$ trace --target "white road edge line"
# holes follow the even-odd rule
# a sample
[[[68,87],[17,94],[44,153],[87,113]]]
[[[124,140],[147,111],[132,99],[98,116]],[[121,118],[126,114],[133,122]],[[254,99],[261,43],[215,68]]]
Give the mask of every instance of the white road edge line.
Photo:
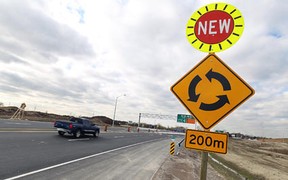
[[[25,177],[31,175],[45,171],[59,167],[73,163],[88,159],[105,154],[120,150],[135,146],[151,142],[159,140],[160,139],[152,140],[151,140],[138,143],[125,146],[114,149],[99,153],[88,156],[81,158],[66,162],[55,165],[48,167],[33,171],[27,173],[12,177],[5,179],[6,180],[12,180]]]
[[[21,130],[11,131],[4,131],[0,130],[1,134],[2,132],[7,133],[13,132],[12,133],[18,132],[25,133],[37,133],[41,132],[42,134],[42,132],[49,133],[55,133],[55,131],[36,131],[38,130],[32,131]]]
[[[79,139],[71,139],[67,140],[70,142],[79,141],[87,141],[91,139],[89,138],[83,138]]]
[[[114,138],[121,138],[125,136],[123,136],[114,136]]]

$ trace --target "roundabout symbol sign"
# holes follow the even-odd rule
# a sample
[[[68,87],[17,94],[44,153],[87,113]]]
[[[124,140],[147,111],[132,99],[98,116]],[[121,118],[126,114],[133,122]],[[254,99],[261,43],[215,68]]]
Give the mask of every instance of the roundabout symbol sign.
[[[231,5],[224,3],[215,3],[204,6],[192,14],[187,24],[186,31],[186,37],[193,47],[201,51],[206,52],[217,52],[222,51],[229,48],[237,42],[241,35],[244,29],[244,20],[241,13],[238,9]]]
[[[209,129],[214,126],[234,110],[241,104],[254,94],[254,90],[238,75],[219,58],[214,54],[210,54],[179,80],[171,87],[171,90],[186,108],[198,121],[204,129]]]
[[[202,102],[201,103],[199,108],[202,110],[207,111],[211,111],[219,109],[227,103],[229,104],[229,100],[227,96],[228,95],[218,95],[216,96],[220,99],[217,102],[209,104]],[[211,69],[210,71],[206,73],[206,77],[211,83],[213,78],[214,79],[218,81],[222,86],[224,91],[231,90],[231,87],[229,82],[226,78],[226,77],[221,74],[217,72],[215,72]],[[199,82],[202,80],[199,75],[196,75],[192,80],[190,83],[189,88],[189,101],[196,102],[199,98],[200,94],[197,95],[195,91],[196,91],[196,88]]]

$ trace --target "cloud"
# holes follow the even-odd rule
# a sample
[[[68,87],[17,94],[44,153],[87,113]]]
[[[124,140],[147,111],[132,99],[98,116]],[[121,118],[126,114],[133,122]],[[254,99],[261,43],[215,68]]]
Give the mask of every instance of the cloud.
[[[20,58],[12,54],[7,53],[2,51],[0,51],[0,62],[5,63],[14,63],[25,64],[28,62],[26,62]]]
[[[19,50],[16,52],[25,57],[28,57],[35,61],[52,61],[53,62],[57,60],[59,56],[66,56],[78,58],[83,57],[90,57],[95,55],[95,53],[87,38],[79,34],[68,26],[59,23],[53,20],[46,15],[44,13],[41,9],[33,7],[28,3],[15,1],[11,1],[4,3],[2,1],[0,9],[5,16],[0,17],[2,37],[6,38],[5,43],[9,45],[4,47],[8,52],[14,52],[15,48],[8,48],[15,46]]]

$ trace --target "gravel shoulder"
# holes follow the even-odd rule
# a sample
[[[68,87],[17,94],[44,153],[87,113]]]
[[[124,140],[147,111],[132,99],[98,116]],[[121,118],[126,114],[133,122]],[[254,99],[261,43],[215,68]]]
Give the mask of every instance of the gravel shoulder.
[[[192,150],[184,149],[186,148],[181,147],[181,149],[179,149],[179,154],[177,155],[171,156],[173,155],[168,156],[162,165],[159,169],[155,174],[152,180],[185,180],[200,179],[201,156],[201,152]],[[207,179],[220,180],[226,179],[222,175],[217,172],[212,166],[208,164],[207,177]]]

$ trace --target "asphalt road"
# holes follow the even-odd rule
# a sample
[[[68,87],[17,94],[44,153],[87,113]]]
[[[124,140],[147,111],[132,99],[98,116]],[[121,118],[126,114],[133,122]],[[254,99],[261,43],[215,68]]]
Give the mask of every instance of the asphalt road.
[[[119,132],[115,131],[106,133],[100,133],[99,137],[86,136],[79,139],[75,139],[70,136],[61,137],[51,128],[52,124],[26,121],[20,121],[0,120],[0,178],[4,179],[8,178],[12,179],[16,178],[25,179],[150,179],[160,166],[164,159],[168,156],[170,140],[169,136],[155,133],[137,133]],[[33,128],[33,131],[28,130]]]
[[[41,122],[35,121],[19,120],[1,119],[0,120],[0,131],[4,131],[5,130],[7,131],[16,129],[16,130],[20,128],[23,130],[35,130],[33,129],[42,130],[53,130],[53,123],[51,122]]]

